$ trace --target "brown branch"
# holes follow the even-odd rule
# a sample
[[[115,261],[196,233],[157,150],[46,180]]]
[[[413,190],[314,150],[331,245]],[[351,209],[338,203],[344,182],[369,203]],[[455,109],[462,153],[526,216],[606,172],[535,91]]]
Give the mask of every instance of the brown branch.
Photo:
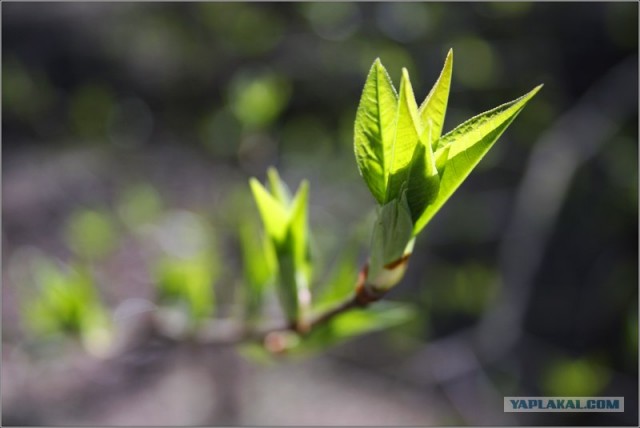
[[[383,298],[386,293],[385,291],[377,291],[378,288],[368,282],[369,268],[367,263],[360,270],[354,289],[354,294],[347,299],[333,307],[309,319],[294,320],[283,326],[267,328],[262,330],[251,330],[245,325],[229,319],[225,320],[218,319],[212,320],[194,332],[188,332],[186,337],[180,337],[180,339],[194,342],[200,345],[215,347],[222,346],[230,346],[252,342],[261,343],[265,349],[274,354],[280,354],[291,348],[293,342],[297,343],[300,336],[308,335],[313,329],[329,322],[336,317],[355,308],[365,308],[370,304]],[[402,277],[411,254],[406,254],[394,262],[384,266],[388,273],[401,268],[400,277],[395,274],[394,284]],[[172,340],[176,340],[176,337],[166,330],[164,335],[161,317],[154,317],[153,324],[156,331]],[[376,282],[380,277],[372,279]],[[387,277],[386,282],[390,281]]]
[[[367,307],[370,303],[380,300],[385,293],[374,293],[365,286],[369,266],[365,265],[361,270],[354,288],[355,292],[351,297],[324,312],[317,315],[307,322],[303,329],[294,323],[277,327],[273,327],[256,331],[248,330],[242,325],[234,321],[213,320],[194,336],[195,340],[201,344],[211,346],[231,346],[251,342],[261,343],[269,351],[276,354],[284,352],[288,348],[289,340],[293,334],[303,336],[310,333],[315,328],[327,323],[336,317],[353,309]]]

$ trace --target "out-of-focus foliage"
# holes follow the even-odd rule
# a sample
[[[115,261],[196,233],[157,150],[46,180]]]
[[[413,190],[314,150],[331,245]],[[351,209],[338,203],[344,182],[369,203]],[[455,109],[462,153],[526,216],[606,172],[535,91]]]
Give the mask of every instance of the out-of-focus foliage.
[[[257,179],[251,179],[250,184],[267,235],[273,248],[277,260],[278,288],[281,304],[289,322],[298,324],[303,329],[307,322],[310,302],[310,286],[312,271],[309,237],[308,214],[308,201],[309,183],[305,179],[300,185],[293,199],[288,188],[275,169],[271,168],[268,172],[269,191]]]
[[[83,259],[92,260],[103,258],[113,251],[117,243],[117,232],[113,221],[109,213],[103,211],[89,210],[79,210],[72,215],[68,221],[66,232],[66,239],[67,243],[77,256]]]
[[[547,396],[572,397],[584,396],[591,397],[600,395],[603,389],[607,384],[610,379],[610,374],[608,369],[596,360],[584,357],[576,359],[566,358],[560,358],[550,363],[545,369],[540,379],[542,392]]]
[[[260,317],[266,292],[274,280],[274,275],[277,271],[277,261],[273,246],[261,231],[253,217],[248,216],[245,220],[240,222],[238,234],[242,257],[242,267],[244,283],[242,289],[243,297],[245,301],[245,309],[244,318],[250,324],[254,324]]]
[[[207,255],[203,254],[197,257],[186,259],[168,259],[162,260],[156,265],[154,278],[158,288],[158,296],[160,303],[168,303],[185,306],[190,320],[197,322],[212,315],[215,305],[213,286],[218,274],[215,265],[218,261]]]
[[[415,315],[415,310],[410,305],[385,301],[364,309],[356,309],[346,312],[315,328],[307,335],[298,340],[287,352],[293,355],[308,355],[325,349],[364,334],[400,326],[412,320]]]
[[[232,110],[238,120],[250,129],[268,126],[276,119],[286,105],[291,92],[288,82],[283,77],[272,73],[263,73],[256,76],[242,75],[237,76],[230,86],[230,98]]]
[[[126,188],[121,194],[118,202],[117,211],[120,218],[125,225],[132,229],[136,229],[146,224],[153,222],[162,213],[163,203],[159,194],[155,188],[148,184],[137,184]]]
[[[155,237],[162,251],[153,265],[152,274],[157,290],[159,303],[168,304],[175,309],[184,313],[189,325],[195,327],[214,313],[216,300],[214,285],[220,276],[222,264],[213,230],[206,220],[195,213],[180,211],[167,214],[158,222]]]
[[[308,357],[330,349],[335,346],[368,333],[383,331],[393,332],[393,328],[400,328],[415,319],[416,315],[415,310],[411,305],[388,301],[383,301],[367,309],[360,308],[345,312],[318,326],[304,336],[294,332],[278,332],[266,337],[265,342],[266,349],[256,344],[249,344],[242,346],[240,350],[245,357],[258,363],[270,363],[274,361],[274,357]]]
[[[470,318],[475,318],[479,316],[486,310],[487,306],[495,302],[495,298],[500,290],[500,282],[497,272],[476,262],[472,262],[465,265],[443,265],[434,270],[429,277],[424,279],[422,290],[421,306],[425,308],[425,312],[436,318],[450,318],[462,316]]]
[[[336,263],[322,287],[322,288],[315,290],[313,301],[314,310],[319,313],[327,310],[344,301],[353,294],[354,288],[359,272],[357,247],[353,244],[347,243],[346,248],[338,255]]]
[[[50,260],[39,258],[32,261],[32,269],[33,280],[38,292],[25,303],[24,312],[24,320],[29,329],[39,336],[44,338],[66,334],[71,334],[80,338],[88,351],[99,355],[107,349],[111,335],[109,318],[105,309],[99,299],[95,282],[90,273],[87,269],[79,266],[62,268]]]

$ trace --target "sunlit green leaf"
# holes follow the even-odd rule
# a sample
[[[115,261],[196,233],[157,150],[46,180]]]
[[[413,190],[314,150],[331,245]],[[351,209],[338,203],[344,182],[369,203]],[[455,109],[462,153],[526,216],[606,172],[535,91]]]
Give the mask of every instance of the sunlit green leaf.
[[[389,175],[385,203],[398,198],[402,186],[406,183],[409,173],[410,163],[419,140],[420,120],[418,114],[418,110],[407,69],[403,69],[399,93],[399,97],[396,123],[396,131],[391,156],[391,163],[388,171]]]
[[[441,138],[438,142],[435,154],[437,160],[444,150],[449,150],[448,159],[445,165],[444,171],[440,179],[440,189],[436,199],[424,212],[416,223],[414,233],[417,234],[432,218],[461,184],[529,101],[539,90],[540,85],[526,95],[475,117],[465,122]]]
[[[443,69],[438,79],[422,104],[419,109],[419,113],[424,130],[421,135],[423,141],[430,142],[434,147],[442,132],[448,101],[452,74],[453,58],[453,51],[449,50]]]
[[[421,142],[416,147],[411,164],[408,180],[407,189],[407,200],[410,209],[412,222],[416,222],[427,206],[435,200],[438,194],[440,181],[433,152],[430,144]]]
[[[378,202],[382,204],[385,200],[387,176],[389,170],[391,158],[391,150],[395,136],[395,127],[397,112],[397,96],[389,75],[379,59],[376,59],[368,75],[357,112],[356,116],[354,134],[354,146],[357,164],[360,172],[373,195]]]
[[[434,154],[437,173],[438,173],[441,178],[445,169],[451,147],[451,145],[447,145],[441,150],[439,150],[437,154]]]

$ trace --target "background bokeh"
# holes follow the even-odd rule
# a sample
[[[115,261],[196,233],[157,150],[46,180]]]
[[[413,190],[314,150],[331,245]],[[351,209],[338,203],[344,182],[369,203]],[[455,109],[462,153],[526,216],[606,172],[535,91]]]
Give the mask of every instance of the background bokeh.
[[[496,425],[505,424],[638,425],[638,3],[499,3],[114,3],[2,4],[2,389],[3,425],[75,424],[94,425]],[[407,276],[388,299],[415,305],[418,316],[407,325],[359,337],[308,357],[263,364],[241,350],[163,340],[146,330],[144,320],[174,283],[195,278],[215,283],[217,317],[234,315],[242,280],[237,224],[254,219],[246,182],[252,175],[264,180],[266,168],[274,164],[292,188],[308,177],[318,285],[348,249],[357,266],[365,260],[373,200],[357,173],[352,146],[355,111],[367,70],[379,56],[398,85],[401,67],[408,67],[418,99],[428,92],[450,47],[454,49],[454,72],[445,132],[469,117],[521,95],[540,83],[546,85],[419,238]],[[502,396],[625,396],[625,413],[503,414]],[[38,306],[39,287],[69,292],[60,303],[70,315],[57,325]],[[196,253],[206,262],[189,266],[187,279],[175,277],[171,260]],[[122,351],[107,358],[100,354],[107,340],[117,340]],[[60,331],[76,329],[83,343],[60,337]],[[213,309],[195,303],[192,312],[206,315]],[[196,289],[194,296],[208,296],[211,290]]]

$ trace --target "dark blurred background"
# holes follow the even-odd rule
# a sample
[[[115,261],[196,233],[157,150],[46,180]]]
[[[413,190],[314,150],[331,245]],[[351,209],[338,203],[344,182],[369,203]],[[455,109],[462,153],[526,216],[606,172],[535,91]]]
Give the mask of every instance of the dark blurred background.
[[[638,425],[638,3],[123,3],[4,3],[2,7],[2,385],[3,425],[289,425]],[[373,201],[357,172],[352,148],[355,111],[370,63],[379,56],[398,85],[401,67],[408,67],[419,103],[438,76],[448,48],[454,49],[454,71],[445,132],[469,117],[517,97],[543,82],[545,86],[420,237],[406,277],[388,299],[414,303],[419,315],[408,325],[360,337],[309,357],[262,365],[232,348],[179,345],[144,335],[137,323],[155,305],[154,265],[162,254],[177,254],[204,245],[218,262],[215,274],[219,313],[232,313],[241,270],[236,230],[239,215],[247,211],[248,177],[263,179],[266,168],[274,164],[292,188],[304,177],[311,181],[310,213],[317,257],[316,281],[320,284],[348,239],[357,242],[360,263],[365,259]],[[32,266],[36,258],[58,265],[83,261],[90,268],[119,341],[136,343],[117,355],[98,357],[72,341],[44,341],[32,332],[40,319],[24,308],[37,294]],[[625,413],[503,413],[502,396],[625,396]],[[100,355],[101,339],[90,336],[88,349]]]

